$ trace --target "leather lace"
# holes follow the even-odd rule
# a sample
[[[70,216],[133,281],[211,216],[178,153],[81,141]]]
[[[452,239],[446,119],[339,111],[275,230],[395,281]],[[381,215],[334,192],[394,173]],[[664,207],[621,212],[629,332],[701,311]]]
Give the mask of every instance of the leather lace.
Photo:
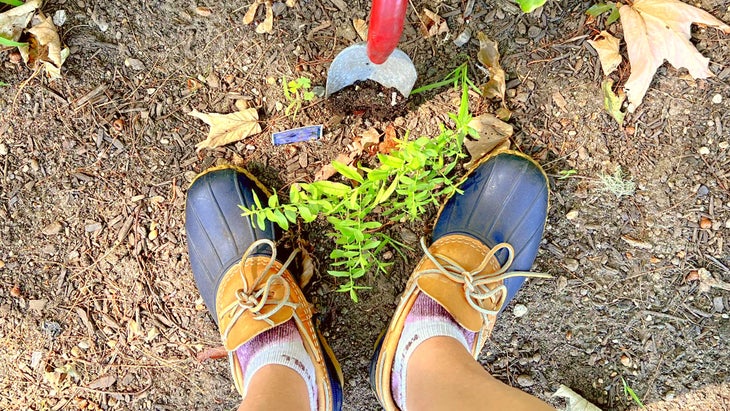
[[[421,246],[427,258],[434,264],[437,268],[420,271],[417,276],[432,274],[442,274],[454,282],[463,284],[466,300],[472,308],[481,314],[485,324],[488,324],[488,315],[497,316],[505,301],[508,291],[506,285],[499,283],[506,279],[521,276],[535,278],[552,278],[549,274],[520,271],[508,271],[514,259],[514,248],[507,242],[500,243],[491,248],[477,268],[470,271],[465,269],[452,259],[446,256],[430,252],[423,237],[421,237]],[[507,261],[497,270],[493,272],[483,272],[496,253],[503,249],[507,250],[508,256]],[[484,306],[488,299],[496,301],[495,305],[496,309],[489,309]],[[489,284],[498,286],[489,289]]]
[[[262,280],[273,266],[276,261],[277,250],[274,242],[268,239],[261,239],[251,244],[243,255],[239,267],[239,273],[244,287],[235,291],[236,301],[225,307],[222,311],[221,316],[227,315],[232,318],[225,329],[223,335],[224,340],[228,338],[230,332],[240,317],[247,312],[251,312],[254,320],[263,321],[272,326],[275,324],[270,318],[284,307],[290,307],[296,309],[297,305],[289,300],[291,289],[289,284],[283,276],[284,272],[291,263],[300,249],[295,249],[277,272],[269,276],[261,288],[256,291]],[[249,284],[244,272],[245,263],[255,249],[262,245],[268,245],[272,250],[267,264],[253,283]],[[273,299],[270,294],[271,288],[275,285],[280,285],[285,292],[281,299]],[[262,309],[269,304],[275,306],[267,312],[262,314]]]

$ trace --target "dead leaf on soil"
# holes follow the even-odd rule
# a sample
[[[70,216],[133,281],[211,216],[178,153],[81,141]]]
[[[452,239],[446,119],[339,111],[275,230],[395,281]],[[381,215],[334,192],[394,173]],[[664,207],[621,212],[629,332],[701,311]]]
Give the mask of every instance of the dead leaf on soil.
[[[479,133],[480,137],[478,140],[465,140],[464,144],[471,157],[470,161],[464,165],[468,169],[477,164],[479,160],[488,154],[496,150],[508,149],[510,145],[509,139],[513,134],[513,127],[509,124],[502,121],[495,116],[489,113],[485,113],[472,119],[469,126]]]
[[[6,39],[14,41],[18,41],[23,31],[29,24],[35,12],[40,6],[42,0],[30,0],[20,6],[14,7],[0,14],[0,36]],[[0,46],[0,51],[11,49],[14,47]]]
[[[349,153],[345,154],[341,153],[336,157],[335,161],[348,165],[352,165],[357,158],[360,157],[365,150],[370,150],[373,146],[377,151],[380,141],[380,134],[375,128],[371,127],[353,140],[348,146]],[[331,164],[326,164],[315,173],[314,180],[319,181],[326,180],[337,173]]]
[[[42,67],[48,77],[52,80],[61,78],[61,67],[70,53],[69,47],[62,48],[59,35],[51,17],[46,17],[39,13],[37,24],[34,19],[34,26],[26,31],[31,35],[27,46],[17,47],[25,63],[34,68]]]
[[[366,21],[362,19],[353,19],[353,26],[358,35],[362,41],[367,41],[368,33],[368,26]]]
[[[311,280],[313,276],[315,271],[315,267],[311,255],[307,250],[308,244],[305,240],[299,239],[298,242],[298,248],[300,249],[302,256],[302,270],[299,282],[300,288],[303,288],[307,286]]]
[[[271,2],[266,2],[265,5],[266,10],[265,11],[265,17],[264,21],[257,26],[255,31],[260,34],[269,33],[273,32],[273,10]]]
[[[89,389],[103,389],[107,388],[111,386],[116,382],[116,377],[110,375],[102,376],[90,382],[88,386]]]
[[[255,0],[253,4],[250,5],[246,13],[243,18],[243,22],[246,26],[247,25],[251,24],[254,20],[258,9],[260,5],[264,3],[264,0]]]
[[[588,43],[597,51],[604,75],[608,76],[610,74],[622,63],[622,57],[619,52],[619,46],[620,40],[606,31],[602,31],[596,40],[588,40]]]
[[[207,360],[214,360],[224,358],[228,356],[228,353],[224,346],[220,346],[216,347],[212,347],[202,351],[197,354],[196,358],[198,362],[203,362]]]
[[[478,32],[477,37],[480,44],[480,48],[477,55],[479,62],[485,66],[489,73],[489,81],[481,87],[483,94],[485,98],[500,98],[503,108],[507,109],[505,102],[506,82],[506,76],[505,72],[500,65],[500,56],[498,48],[498,43],[489,39],[483,32]]]
[[[618,95],[615,94],[612,89],[614,81],[610,79],[605,79],[602,84],[604,107],[611,116],[616,120],[619,125],[623,124],[625,113],[621,111],[621,108],[626,96],[623,92],[619,91]]]
[[[395,127],[392,123],[386,126],[383,141],[378,144],[378,152],[385,154],[390,154],[390,152],[397,148],[397,140],[396,142],[397,135]]]
[[[694,78],[706,78],[713,75],[708,67],[709,59],[703,56],[690,41],[692,23],[705,25],[716,28],[730,35],[730,27],[703,10],[675,0],[635,0],[632,6],[624,5],[619,8],[631,69],[631,74],[624,87],[630,104],[629,109],[630,113],[640,105],[657,69],[667,60],[674,68],[686,68]]]
[[[423,37],[426,38],[445,33],[449,31],[446,21],[440,16],[431,10],[424,8],[420,16],[421,25],[420,26],[420,31]]]
[[[230,143],[239,141],[251,135],[257,134],[261,132],[261,127],[258,122],[258,111],[254,108],[250,108],[230,114],[204,113],[194,110],[188,114],[200,119],[210,126],[210,130],[206,140],[196,144],[196,150],[200,151],[205,148],[216,148]]]

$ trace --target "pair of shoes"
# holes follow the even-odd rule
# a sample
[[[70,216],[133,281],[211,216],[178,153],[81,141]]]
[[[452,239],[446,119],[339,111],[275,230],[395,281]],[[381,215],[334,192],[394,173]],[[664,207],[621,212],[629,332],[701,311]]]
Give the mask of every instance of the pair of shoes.
[[[545,224],[548,202],[547,177],[538,164],[526,156],[515,152],[501,152],[487,158],[469,174],[461,187],[463,193],[450,198],[439,213],[430,248],[422,241],[425,255],[411,275],[391,323],[377,344],[370,369],[370,380],[379,402],[388,410],[397,409],[391,390],[393,359],[409,311],[420,294],[426,294],[444,308],[461,327],[476,334],[469,351],[477,358],[492,329],[497,315],[510,301],[528,276],[542,276],[527,272],[535,259]],[[314,326],[312,306],[308,303],[287,268],[294,255],[283,264],[276,260],[274,227],[269,224],[265,230],[259,230],[246,218],[241,217],[240,204],[249,207],[253,204],[252,190],[264,191],[252,176],[240,169],[223,167],[208,170],[193,182],[188,193],[186,208],[186,229],[192,269],[199,290],[218,325],[225,347],[231,354],[231,367],[236,387],[243,394],[245,385],[235,350],[262,333],[294,320],[316,372],[317,406],[318,410],[339,410],[342,404],[342,375],[334,355]]]

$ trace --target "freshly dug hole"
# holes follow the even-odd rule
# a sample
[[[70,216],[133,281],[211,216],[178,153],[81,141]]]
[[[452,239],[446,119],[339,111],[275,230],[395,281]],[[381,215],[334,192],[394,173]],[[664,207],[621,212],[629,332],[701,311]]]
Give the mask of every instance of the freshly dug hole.
[[[357,115],[381,121],[390,120],[403,115],[407,112],[407,100],[396,88],[387,88],[377,82],[370,80],[359,81],[332,94],[327,100],[327,107],[336,114],[343,115]]]

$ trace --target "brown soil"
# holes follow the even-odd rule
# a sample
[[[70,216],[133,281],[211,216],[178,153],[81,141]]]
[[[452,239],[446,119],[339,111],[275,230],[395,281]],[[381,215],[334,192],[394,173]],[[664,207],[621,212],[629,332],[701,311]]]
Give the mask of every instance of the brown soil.
[[[355,115],[379,121],[387,121],[404,115],[407,110],[407,99],[399,92],[393,88],[387,88],[377,82],[370,80],[358,81],[351,85],[342,89],[330,96],[327,101],[327,106],[335,113],[341,115]]]
[[[238,401],[224,360],[196,363],[196,353],[219,344],[218,334],[195,289],[185,246],[184,202],[187,185],[198,172],[223,161],[245,166],[266,184],[285,193],[294,181],[311,181],[316,171],[352,146],[352,141],[372,126],[382,134],[392,124],[399,138],[435,135],[456,108],[459,94],[447,88],[426,94],[423,103],[388,122],[365,116],[333,116],[320,100],[304,106],[295,117],[285,115],[281,79],[311,78],[313,85],[324,86],[328,64],[342,48],[359,41],[351,20],[368,16],[369,1],[301,1],[291,9],[276,1],[273,34],[260,35],[241,22],[246,6],[238,2],[211,3],[212,15],[200,15],[189,1],[151,2],[52,0],[43,5],[48,16],[63,8],[68,17],[60,36],[71,49],[62,80],[50,83],[26,68],[12,63],[8,53],[0,53],[0,80],[10,84],[0,95],[0,410],[120,409],[137,410],[232,410]],[[565,403],[550,396],[563,383],[606,410],[625,410],[635,405],[623,392],[622,376],[649,406],[659,410],[728,409],[730,291],[700,287],[694,271],[706,268],[715,279],[730,282],[730,67],[730,38],[710,29],[696,29],[692,40],[711,61],[712,79],[695,81],[668,65],[661,67],[644,102],[620,128],[602,108],[600,64],[586,40],[604,27],[587,23],[585,11],[593,2],[552,0],[540,11],[524,16],[511,1],[475,1],[472,15],[463,17],[464,1],[414,2],[409,10],[401,48],[414,59],[421,85],[437,81],[468,59],[471,77],[483,83],[483,71],[475,65],[476,39],[459,49],[450,41],[467,27],[498,41],[507,78],[507,104],[513,112],[513,147],[534,156],[550,175],[552,199],[546,232],[534,269],[554,275],[552,280],[529,281],[499,319],[480,360],[494,376],[560,407]],[[432,224],[433,211],[416,224],[391,226],[390,235],[414,248],[403,260],[395,254],[391,274],[367,277],[359,305],[335,291],[339,283],[325,274],[331,247],[324,222],[301,227],[292,234],[310,239],[318,271],[306,292],[320,312],[323,330],[344,368],[346,410],[379,410],[366,375],[374,341],[387,324],[409,272],[421,256],[416,243]],[[258,109],[265,132],[224,148],[196,153],[194,146],[208,131],[189,111],[232,113],[239,99]],[[271,132],[312,124],[326,125],[322,140],[274,147]],[[605,190],[599,176],[613,173],[618,165],[636,184],[636,194],[620,198]],[[445,17],[450,33],[423,39],[417,12],[426,7]],[[729,22],[727,6],[718,0],[701,0],[698,6]],[[516,303],[528,307],[528,314],[517,318],[512,312]],[[482,106],[473,95],[472,111]],[[561,179],[567,169],[578,173]],[[261,6],[255,23],[265,16]],[[618,23],[608,29],[618,35]]]

